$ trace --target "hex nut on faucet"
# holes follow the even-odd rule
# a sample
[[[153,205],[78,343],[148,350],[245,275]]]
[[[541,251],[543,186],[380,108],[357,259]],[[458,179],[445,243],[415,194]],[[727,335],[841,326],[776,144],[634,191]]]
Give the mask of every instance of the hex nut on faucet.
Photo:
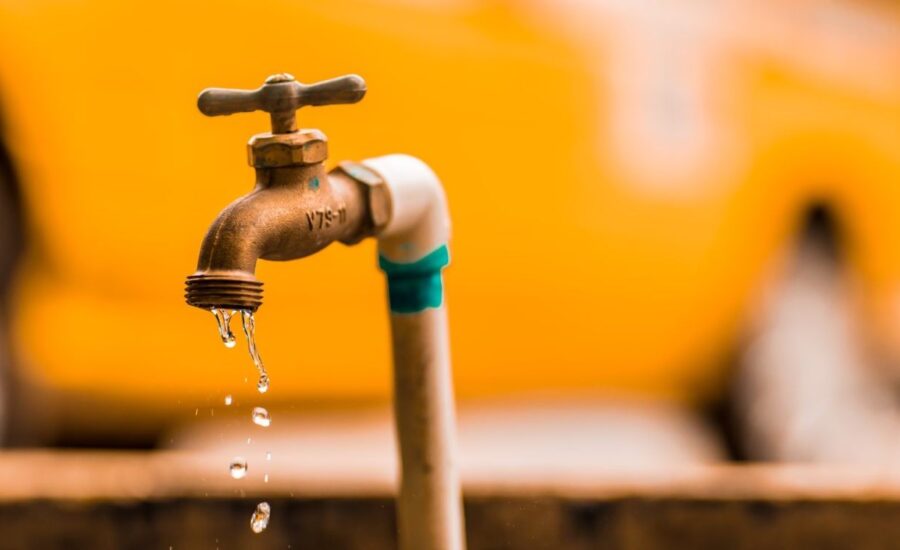
[[[320,130],[311,129],[285,134],[266,133],[253,136],[248,143],[248,163],[255,168],[274,168],[293,165],[308,165],[323,162],[328,156],[327,138]]]
[[[378,235],[390,221],[392,205],[389,189],[381,176],[362,164],[350,161],[342,161],[332,172],[341,172],[362,186],[365,190],[365,194],[371,226],[368,235]],[[352,239],[340,241],[346,244],[354,244],[362,239],[367,235],[361,234]]]

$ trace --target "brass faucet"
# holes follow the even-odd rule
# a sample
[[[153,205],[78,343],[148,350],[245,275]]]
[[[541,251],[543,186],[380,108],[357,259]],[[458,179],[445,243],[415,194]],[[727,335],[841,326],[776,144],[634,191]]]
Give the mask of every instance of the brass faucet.
[[[370,235],[378,238],[379,265],[387,277],[394,365],[394,412],[401,469],[397,498],[398,543],[401,550],[465,550],[464,522],[456,459],[454,398],[449,354],[449,339],[441,270],[449,263],[450,221],[444,191],[438,178],[423,161],[407,155],[386,155],[358,163],[344,162],[326,174],[327,140],[319,130],[296,130],[295,110],[304,106],[359,102],[366,90],[364,81],[355,74],[310,85],[299,84],[288,74],[272,75],[261,88],[252,91],[208,89],[201,94],[197,104],[203,113],[212,116],[261,110],[271,114],[272,132],[254,136],[248,144],[249,164],[256,169],[255,189],[223,209],[203,239],[196,272],[186,279],[187,304],[206,309],[256,310],[262,304],[262,284],[254,275],[257,259],[290,260],[308,256],[337,240],[350,245]]]
[[[272,131],[253,136],[248,144],[248,161],[257,173],[254,189],[225,208],[213,222],[202,243],[196,271],[186,279],[187,304],[202,308],[240,309],[254,311],[262,304],[262,283],[254,276],[256,260],[293,260],[313,254],[335,241],[351,244],[376,233],[387,220],[389,205],[381,180],[361,165],[345,162],[326,174],[324,163],[328,156],[327,139],[323,133],[314,129],[297,130],[295,112],[300,107],[359,102],[367,92],[365,82],[359,76],[349,75],[309,85],[299,84],[290,74],[278,74],[268,78],[263,86],[253,91],[211,88],[202,92],[197,102],[201,113],[213,116],[260,110],[270,113]]]

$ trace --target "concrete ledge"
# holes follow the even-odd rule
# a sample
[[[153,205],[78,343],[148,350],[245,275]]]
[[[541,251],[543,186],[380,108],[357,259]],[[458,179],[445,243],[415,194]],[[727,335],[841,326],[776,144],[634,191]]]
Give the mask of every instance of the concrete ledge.
[[[376,480],[368,484],[330,478],[326,472],[302,472],[266,483],[257,479],[231,480],[224,471],[220,454],[181,452],[133,453],[23,451],[0,454],[0,548],[181,549],[218,548],[393,548],[395,544],[392,486]],[[651,471],[610,471],[605,475],[592,474],[579,482],[536,481],[512,485],[471,479],[465,483],[467,526],[470,548],[638,548],[892,548],[900,538],[900,479],[876,471],[802,466],[710,466]],[[249,517],[257,502],[264,499],[272,505],[272,520],[266,533],[256,536],[249,531]]]

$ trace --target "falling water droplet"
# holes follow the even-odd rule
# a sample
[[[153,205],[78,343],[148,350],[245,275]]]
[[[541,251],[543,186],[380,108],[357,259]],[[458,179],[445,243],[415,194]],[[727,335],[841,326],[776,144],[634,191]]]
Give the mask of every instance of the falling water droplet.
[[[269,474],[265,473],[267,474],[264,474],[264,483],[268,483],[269,481]]]
[[[252,442],[252,438],[248,437],[247,439],[247,443],[249,446]]]
[[[231,318],[233,314],[226,311],[215,308],[211,308],[210,311],[215,316],[219,335],[226,348],[233,348],[236,344],[235,338],[230,326]]]
[[[253,532],[258,534],[265,530],[268,524],[270,516],[270,508],[269,504],[265,502],[262,502],[257,505],[256,509],[251,518],[250,526]]]
[[[224,402],[226,406],[230,406],[232,404],[233,400],[232,395],[229,394],[225,396],[224,401]]]
[[[252,421],[256,424],[263,427],[268,427],[271,423],[271,419],[268,412],[265,408],[261,407],[255,407],[252,411]]]
[[[271,451],[268,451],[266,454],[266,459],[267,461],[271,461],[272,459],[272,455]]]
[[[257,386],[259,392],[264,393],[268,391],[270,381],[266,370],[259,353],[255,341],[255,321],[253,312],[248,310],[241,310],[242,327],[247,339],[249,353],[259,373],[259,378]]]
[[[241,479],[245,477],[247,473],[248,467],[246,460],[242,457],[235,457],[232,461],[230,466],[230,470],[231,476],[235,479]]]

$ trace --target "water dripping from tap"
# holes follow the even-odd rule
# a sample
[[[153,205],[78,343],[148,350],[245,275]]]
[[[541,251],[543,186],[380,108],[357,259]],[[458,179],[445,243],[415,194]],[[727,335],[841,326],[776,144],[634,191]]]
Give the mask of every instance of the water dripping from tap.
[[[268,410],[262,407],[255,407],[252,411],[252,419],[253,423],[262,427],[268,427],[271,423],[271,418],[269,414]]]
[[[265,530],[268,524],[270,515],[270,507],[268,503],[264,502],[260,502],[252,516],[250,524],[253,532],[258,534]]]
[[[235,338],[230,326],[231,318],[235,311],[230,312],[216,308],[210,308],[210,312],[215,316],[219,335],[226,348],[233,348],[236,344]]]
[[[247,340],[249,354],[259,374],[257,388],[260,393],[266,393],[269,388],[269,377],[261,358],[255,340],[255,322],[253,310],[236,310],[229,311],[216,308],[210,308],[211,313],[215,316],[219,335],[227,348],[233,348],[236,344],[235,338],[230,326],[231,318],[240,311],[243,331]],[[260,502],[257,506],[251,519],[251,528],[254,533],[260,533],[266,529],[270,515],[270,505],[265,502]],[[235,479],[242,479],[247,475],[248,469],[247,461],[242,457],[235,457],[229,466],[230,475]],[[268,411],[262,407],[255,407],[252,412],[252,419],[255,424],[264,427],[268,427],[271,421]],[[231,394],[225,396],[224,402],[226,406],[230,406],[233,401]],[[268,473],[264,473],[264,483],[268,483],[269,479]],[[271,461],[271,452],[266,452],[266,460]],[[251,444],[252,438],[247,438],[247,445]]]
[[[266,393],[269,388],[269,378],[266,370],[258,351],[255,341],[255,321],[253,312],[248,310],[241,310],[241,317],[243,330],[247,339],[249,353],[259,373],[259,377],[257,385],[259,393]]]
[[[260,393],[266,393],[269,388],[270,380],[255,342],[255,320],[253,311],[241,309],[229,311],[213,307],[209,310],[215,316],[219,335],[227,348],[232,348],[237,344],[230,325],[232,317],[240,311],[243,331],[247,339],[249,353],[259,374],[257,388]],[[226,405],[230,405],[230,395],[226,399]]]
[[[247,473],[248,469],[247,461],[242,457],[235,457],[229,466],[230,473],[233,479],[241,479],[245,477]]]

